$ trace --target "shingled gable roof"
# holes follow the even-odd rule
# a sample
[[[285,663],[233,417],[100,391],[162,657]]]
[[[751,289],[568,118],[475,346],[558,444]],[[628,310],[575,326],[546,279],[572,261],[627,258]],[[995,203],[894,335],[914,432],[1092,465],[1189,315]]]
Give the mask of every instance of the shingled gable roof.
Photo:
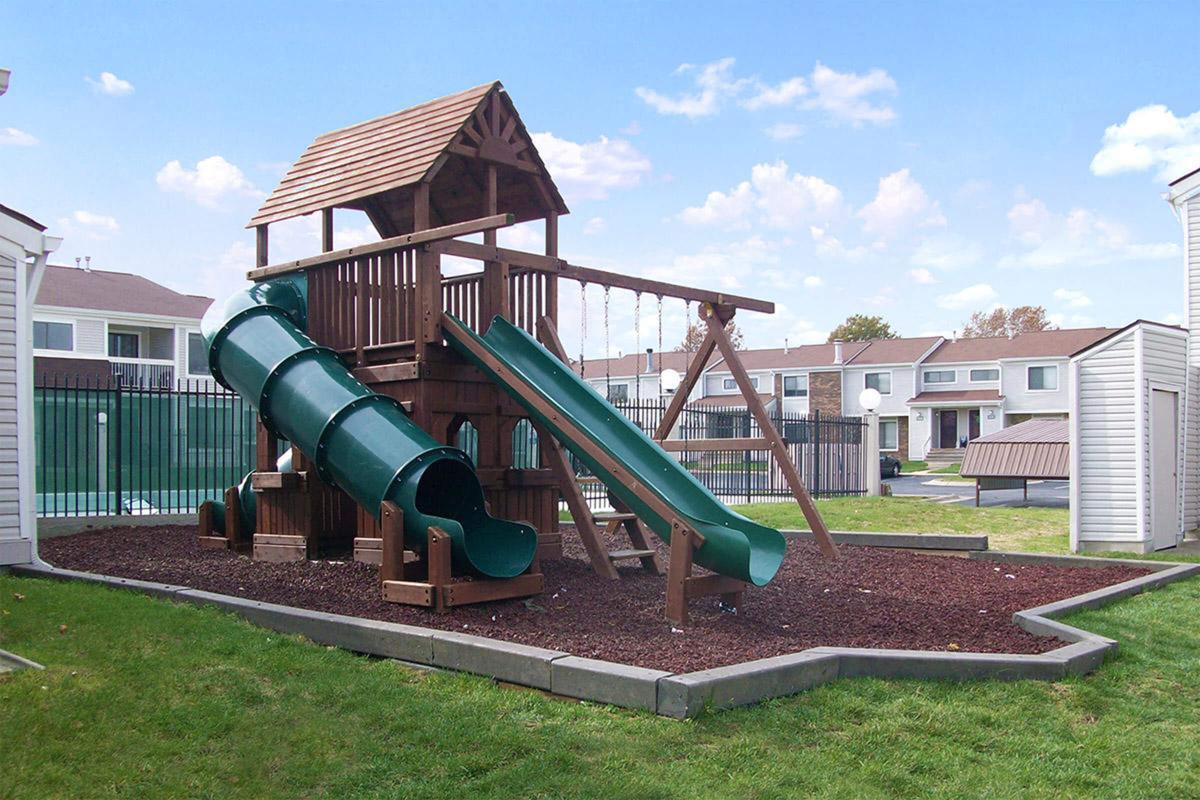
[[[1115,329],[1105,328],[1080,328],[1041,331],[1025,333],[1012,338],[1004,337],[990,337],[968,338],[945,342],[926,360],[926,364],[989,361],[1012,358],[1066,358],[1113,333]]]
[[[847,365],[855,366],[895,364],[912,364],[940,341],[941,337],[924,337],[884,339],[870,340],[866,347],[860,350],[852,357],[847,359]]]
[[[411,203],[399,191],[435,176],[448,161],[469,158],[497,163],[505,174],[500,185],[501,212],[513,212],[519,221],[540,216],[528,204],[562,214],[569,212],[503,86],[497,81],[430,101],[393,113],[317,136],[246,225],[251,228],[333,207],[354,208],[366,211],[383,236],[398,235],[410,230]],[[481,203],[466,195],[483,195],[478,176],[464,176],[461,163],[441,188],[435,179],[431,189],[435,225],[482,216]],[[455,213],[459,206],[471,209],[469,213]],[[542,186],[524,186],[539,179]]]
[[[213,298],[179,293],[139,275],[93,269],[89,270],[66,266],[47,265],[34,305],[64,308],[75,308],[118,313],[127,313],[193,319],[199,320],[213,302]]]

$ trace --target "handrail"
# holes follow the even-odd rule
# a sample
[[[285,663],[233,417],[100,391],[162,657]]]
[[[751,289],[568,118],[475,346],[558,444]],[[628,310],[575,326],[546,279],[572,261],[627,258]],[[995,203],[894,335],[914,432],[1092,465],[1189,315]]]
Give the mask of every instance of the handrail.
[[[248,270],[247,278],[253,282],[285,274],[323,266],[352,258],[402,249],[416,245],[452,239],[456,237],[494,230],[515,224],[514,214],[499,214],[402,235],[355,247],[326,253],[316,256]]]

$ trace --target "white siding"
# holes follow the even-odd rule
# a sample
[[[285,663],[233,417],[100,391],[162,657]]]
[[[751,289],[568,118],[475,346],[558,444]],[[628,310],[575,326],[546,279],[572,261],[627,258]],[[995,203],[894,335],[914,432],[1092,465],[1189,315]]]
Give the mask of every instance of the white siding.
[[[80,354],[101,355],[107,355],[107,350],[104,321],[96,319],[77,319],[75,325],[75,352]]]
[[[893,366],[863,366],[861,367],[847,367],[843,374],[843,414],[854,416],[862,415],[863,411],[859,404],[859,396],[865,387],[865,377],[867,373],[880,372],[891,372],[891,394],[883,395],[878,412],[881,417],[907,416],[909,412],[908,400],[915,396],[914,371],[913,367]]]
[[[1189,331],[1188,376],[1186,395],[1186,423],[1185,442],[1186,464],[1183,472],[1184,502],[1184,526],[1188,531],[1200,527],[1200,198],[1187,201],[1182,210],[1185,234],[1186,284],[1186,324]]]
[[[1175,387],[1182,388],[1186,378],[1186,357],[1187,341],[1183,336],[1150,326],[1145,326],[1142,332],[1142,377],[1139,388],[1143,394],[1143,408],[1150,409],[1150,393],[1152,385],[1157,384],[1159,388],[1169,389]],[[1143,462],[1143,475],[1151,475],[1151,449],[1148,444],[1141,455]],[[1147,500],[1142,511],[1146,531],[1151,531],[1149,483],[1147,489]],[[1147,410],[1141,421],[1144,442],[1150,442],[1150,415]],[[1182,461],[1182,447],[1179,456]]]
[[[1062,413],[1068,410],[1070,400],[1068,386],[1068,363],[1061,359],[1032,359],[1002,363],[1002,393],[1005,397],[1005,413],[1010,414],[1033,413]],[[1057,368],[1058,381],[1056,390],[1028,390],[1028,369],[1032,366],[1053,366]]]
[[[6,529],[0,533],[0,538],[16,537],[20,536],[19,521],[20,504],[17,486],[18,462],[16,411],[17,401],[16,362],[17,357],[15,313],[16,307],[16,267],[10,260],[0,259],[0,323],[0,528]]]
[[[1082,542],[1140,541],[1145,537],[1139,522],[1139,454],[1137,427],[1140,421],[1136,393],[1136,362],[1135,331],[1131,330],[1105,348],[1080,358],[1076,363],[1076,418],[1073,425],[1076,470],[1073,476],[1073,539]]]

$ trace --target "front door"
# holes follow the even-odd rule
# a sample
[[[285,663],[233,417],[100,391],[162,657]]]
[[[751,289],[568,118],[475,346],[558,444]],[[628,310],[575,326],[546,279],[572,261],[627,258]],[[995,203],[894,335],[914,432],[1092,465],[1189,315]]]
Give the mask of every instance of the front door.
[[[1151,393],[1150,444],[1151,472],[1150,483],[1152,536],[1154,549],[1176,547],[1179,528],[1179,507],[1177,469],[1178,447],[1178,393],[1154,389]]]
[[[957,447],[958,443],[957,434],[958,423],[957,410],[941,410],[939,413],[939,447],[944,448],[952,448]]]
[[[968,436],[969,440],[973,440],[979,437],[980,433],[980,409],[973,409],[968,411]]]

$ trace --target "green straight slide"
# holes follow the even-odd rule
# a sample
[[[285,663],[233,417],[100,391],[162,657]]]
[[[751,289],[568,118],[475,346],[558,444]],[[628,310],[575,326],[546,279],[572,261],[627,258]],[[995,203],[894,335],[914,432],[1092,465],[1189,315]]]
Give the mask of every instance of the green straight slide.
[[[381,502],[392,501],[403,511],[407,546],[423,550],[428,526],[437,526],[449,534],[454,568],[492,578],[514,577],[527,569],[536,553],[537,533],[528,525],[493,518],[486,513],[482,488],[468,456],[462,450],[442,445],[408,419],[402,408],[391,398],[372,392],[350,374],[337,353],[313,342],[302,332],[307,326],[307,284],[303,277],[280,279],[254,285],[209,310],[200,325],[208,347],[210,370],[217,381],[247,399],[257,410],[266,426],[312,460],[321,478],[341,488],[378,519]]]
[[[529,334],[497,316],[482,337],[451,316],[454,325],[446,325],[444,333],[451,346],[486,373],[593,471],[598,478],[664,541],[669,541],[672,522],[656,513],[630,489],[626,480],[616,478],[591,456],[571,432],[553,423],[528,400],[531,395],[540,398],[626,469],[635,480],[680,514],[681,519],[705,537],[705,543],[694,555],[695,562],[717,573],[763,586],[776,574],[785,554],[786,541],[778,531],[757,524],[727,508],[673,458]],[[506,367],[501,376],[474,353],[471,344],[483,349]]]

